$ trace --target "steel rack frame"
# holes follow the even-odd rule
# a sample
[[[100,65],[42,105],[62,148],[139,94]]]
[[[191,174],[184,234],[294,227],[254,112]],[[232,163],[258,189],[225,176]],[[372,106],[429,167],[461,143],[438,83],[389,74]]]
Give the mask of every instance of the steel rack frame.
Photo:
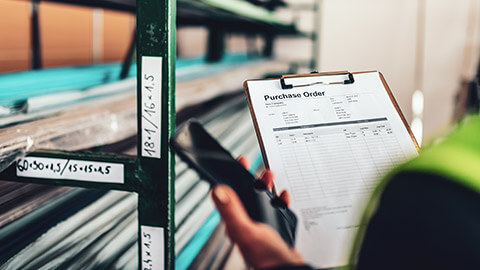
[[[83,1],[75,0],[49,0],[56,2],[107,8],[133,12],[137,14],[135,41],[131,44],[128,55],[136,48],[137,74],[137,157],[110,153],[75,151],[41,150],[29,153],[24,157],[18,159],[0,174],[0,179],[8,181],[89,188],[107,190],[118,190],[138,193],[139,243],[139,270],[174,269],[175,264],[174,239],[175,228],[174,223],[175,194],[174,189],[175,169],[175,158],[169,147],[168,141],[175,131],[175,36],[177,20],[177,0],[120,0]],[[260,29],[265,33],[271,31],[289,34],[297,33],[294,27],[276,22],[267,15],[263,21],[259,16],[250,18],[244,11],[236,13],[235,9],[226,8],[231,1],[233,5],[239,1],[200,0],[196,1],[178,0],[182,8],[182,24],[203,24],[195,19],[211,16],[210,5],[217,5],[216,10],[220,15],[213,20],[203,22],[210,25],[220,22],[226,22],[225,27],[234,31],[249,32],[256,32]],[[36,52],[34,68],[40,68],[41,64],[38,35],[33,46]],[[198,9],[202,15],[196,18],[187,16],[193,9]],[[244,23],[245,28],[238,27],[239,22]],[[35,17],[35,26],[38,31],[38,21]],[[35,5],[40,0],[32,0]]]
[[[137,142],[137,157],[106,153],[74,151],[52,151],[42,150],[30,153],[21,158],[0,174],[0,179],[8,181],[56,185],[135,192],[138,196],[139,229],[138,233],[139,245],[139,270],[174,269],[175,262],[174,243],[174,163],[175,159],[168,145],[168,140],[175,130],[175,40],[176,0],[138,0],[136,4],[137,18],[137,120],[138,127]]]

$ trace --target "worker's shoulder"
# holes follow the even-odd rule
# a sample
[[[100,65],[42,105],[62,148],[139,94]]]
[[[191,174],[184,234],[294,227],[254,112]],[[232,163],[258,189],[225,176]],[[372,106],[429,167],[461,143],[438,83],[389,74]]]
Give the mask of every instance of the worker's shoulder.
[[[422,150],[419,156],[411,160],[400,166],[392,175],[396,175],[402,172],[420,173],[422,172],[448,179],[452,182],[463,185],[480,193],[480,116],[470,117],[461,122],[453,131],[440,142],[427,148]]]
[[[365,241],[362,246],[363,264],[368,265],[381,265],[385,266],[394,261],[398,262],[398,267],[390,267],[390,269],[477,269],[480,265],[480,234],[477,229],[480,222],[480,197],[477,192],[445,176],[429,172],[411,171],[402,171],[395,175],[388,183],[381,194],[378,206],[370,221],[365,237]],[[370,262],[366,253],[379,253]],[[365,268],[361,269],[383,269],[381,268]]]

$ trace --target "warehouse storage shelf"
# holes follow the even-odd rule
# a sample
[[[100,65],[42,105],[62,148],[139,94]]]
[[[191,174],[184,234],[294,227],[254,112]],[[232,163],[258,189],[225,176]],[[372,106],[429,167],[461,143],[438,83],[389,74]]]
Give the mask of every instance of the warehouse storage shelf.
[[[120,85],[127,85],[128,90],[133,90],[134,83],[112,84],[123,81],[118,76],[122,67],[121,62],[78,66],[60,67],[0,74],[0,113],[0,117],[22,113],[26,113],[45,108],[36,104],[24,104],[30,102],[39,103],[43,101],[35,98],[47,96],[52,99],[59,100],[58,104],[51,101],[52,107],[61,103],[71,104],[68,100],[77,101],[102,95],[120,93]],[[220,61],[211,64],[206,60],[206,56],[202,56],[187,58],[177,58],[176,63],[176,80],[180,82],[191,81],[202,77],[215,75],[239,65],[262,60],[264,58],[252,56],[242,53],[226,53]],[[137,76],[136,64],[133,63],[126,78]],[[97,91],[105,88],[106,83],[117,89],[109,91]],[[90,95],[81,96],[80,93],[84,93],[95,92]],[[0,120],[0,127],[4,121]]]
[[[17,220],[8,225],[8,230],[0,230],[0,243],[9,243],[9,245],[1,245],[0,258],[9,257],[11,247],[20,242],[25,241],[34,234],[39,233],[37,224],[43,223],[47,229],[56,223],[52,222],[66,217],[61,215],[75,212],[104,195],[106,191],[96,190],[72,189],[69,193],[44,206],[34,214],[27,216],[27,220]],[[255,137],[249,119],[245,119],[246,106],[241,101],[241,96],[237,97],[206,115],[199,118],[212,133],[219,137],[224,144],[236,153],[244,153],[253,160],[258,159],[259,152],[251,145],[255,143]],[[14,266],[21,266],[25,269],[37,269],[64,253],[68,252],[68,248],[61,251],[63,246],[68,245],[72,247],[77,246],[76,251],[83,258],[82,254],[90,250],[82,247],[81,242],[89,240],[79,237],[66,240],[59,238],[58,229],[53,228],[40,238],[20,252],[0,269],[19,269]],[[205,222],[201,223],[199,219],[195,219],[198,230],[191,238],[180,232],[182,239],[190,239],[187,243],[183,243],[177,252],[176,269],[186,269],[208,238],[211,232],[218,224],[218,214],[207,210]],[[128,229],[131,225],[125,227],[123,233],[116,233],[124,242],[119,243],[111,250],[112,263],[119,263],[121,254],[127,256],[127,251],[117,254],[123,247],[136,250],[131,241],[126,239],[132,239],[136,242],[136,230]],[[176,187],[183,186],[189,181],[193,181],[193,186],[203,183],[196,175],[192,180],[186,172],[187,168],[183,162],[177,162],[177,177]],[[72,217],[55,226],[63,231],[67,230],[72,232],[85,231],[82,227],[86,222],[78,223],[78,217]],[[98,204],[88,212],[91,217],[100,215],[114,219],[114,215],[106,210],[110,200],[102,199],[104,203]],[[136,206],[136,200],[131,199],[136,196],[110,192],[108,196],[122,196],[117,202],[129,199],[129,203],[123,204],[120,213],[127,213],[131,208]],[[179,204],[181,202],[191,201],[193,193],[198,193],[198,189],[185,191],[179,188],[180,194],[176,204],[179,210],[185,212]],[[241,134],[247,134],[250,139],[238,144],[234,137],[238,137],[237,130]],[[176,230],[186,226],[185,221],[194,217],[177,217],[179,225]],[[191,203],[198,204],[211,204],[207,198],[202,197]],[[101,264],[105,264],[110,260],[105,257],[101,257],[92,261]],[[52,249],[47,244],[54,243],[58,252],[50,254],[45,251]],[[238,128],[238,118],[240,114],[244,128]],[[112,222],[104,223],[103,226],[114,227],[116,223]],[[88,238],[108,239],[111,235],[100,237],[88,236]],[[227,122],[217,120],[229,116]],[[135,152],[135,149],[127,149],[127,153]],[[99,243],[92,246],[97,248],[104,243]],[[34,263],[32,258],[34,255],[38,257]],[[130,213],[129,216],[135,216],[137,213]],[[85,215],[83,209],[79,214]],[[14,237],[21,233],[22,237]],[[68,263],[76,265],[73,261]]]
[[[222,25],[230,30],[239,30],[251,32],[268,31],[274,31],[278,34],[299,34],[294,24],[284,22],[276,18],[270,10],[243,0],[177,0],[177,26],[190,25],[211,25],[217,23],[225,23]],[[136,0],[42,0],[46,1],[109,9],[134,13],[136,12]],[[261,28],[250,28],[256,26]]]
[[[269,31],[276,34],[299,34],[299,32],[294,24],[284,22],[276,18],[272,12],[266,9],[254,5],[248,2],[239,0],[179,0],[177,3],[178,7],[177,12],[177,26],[190,25],[200,25],[220,27],[233,31],[246,32],[255,32],[260,33]]]
[[[17,182],[50,184],[109,190],[129,191],[138,194],[138,212],[126,211],[125,220],[138,220],[138,245],[131,245],[125,252],[132,256],[138,251],[138,268],[164,269],[186,268],[199,251],[219,221],[207,196],[208,189],[202,188],[198,178],[188,177],[196,188],[181,190],[182,194],[176,195],[175,189],[177,184],[185,186],[187,167],[182,163],[175,164],[175,158],[168,146],[168,140],[175,130],[176,122],[175,87],[187,97],[194,96],[196,84],[209,89],[209,93],[178,103],[183,108],[206,101],[226,93],[232,93],[242,86],[240,82],[222,79],[224,84],[238,85],[235,89],[208,87],[216,84],[200,75],[200,83],[182,82],[181,74],[176,75],[175,26],[203,25],[211,30],[206,61],[220,61],[224,56],[224,32],[242,32],[263,34],[271,40],[263,54],[271,56],[271,41],[274,36],[288,34],[301,35],[294,25],[277,20],[271,11],[240,0],[102,0],[96,1],[64,0],[55,2],[133,12],[137,13],[136,46],[131,45],[127,61],[136,47],[137,107],[137,157],[98,152],[44,150],[31,153],[30,142],[26,147],[27,158],[38,159],[46,158],[69,162],[105,163],[122,166],[122,182],[112,183],[81,179],[18,174],[22,169],[20,163],[14,164],[0,174],[0,179]],[[229,145],[241,153],[246,151],[253,160],[260,160],[256,150],[254,133],[249,131],[250,137],[244,143],[236,136],[225,137]],[[198,202],[195,209],[202,205],[202,221],[192,226],[192,216],[185,205],[185,198],[195,198]],[[97,253],[109,258],[106,263],[116,263],[113,258],[121,253],[116,251],[108,255],[96,245],[79,263],[86,266],[95,262],[86,259]],[[33,50],[34,69],[40,67],[39,46],[34,27]],[[256,70],[264,74],[274,72],[271,63]],[[228,76],[240,74],[241,79],[260,75],[252,73],[238,73],[234,70]],[[158,99],[155,103],[147,103],[147,92],[153,92]],[[128,100],[133,101],[133,95],[124,94],[124,108],[129,108]],[[132,226],[118,219],[127,232],[135,232]],[[113,226],[108,238],[112,241],[119,232]],[[184,215],[176,219],[174,213],[177,206]],[[128,237],[114,240],[128,242],[136,237]],[[213,72],[205,75],[210,78],[221,79]],[[121,72],[134,77],[135,71],[125,72],[123,67]],[[38,36],[38,18],[35,14],[31,18],[36,21]],[[66,266],[75,261],[69,260],[60,264]],[[246,126],[251,125],[249,119],[243,119]],[[132,119],[130,110],[124,119]],[[175,256],[182,258],[182,262],[175,262]],[[131,266],[131,261],[118,264]],[[158,86],[146,84],[154,80]],[[124,134],[120,141],[131,137]],[[111,128],[118,129],[119,121]],[[12,260],[21,260],[24,254]],[[35,6],[40,1],[32,0]],[[150,149],[150,145],[155,145],[155,150]],[[176,184],[176,173],[180,176]],[[96,132],[97,136],[106,131]],[[106,245],[112,245],[100,240]],[[181,89],[182,84],[187,88]]]

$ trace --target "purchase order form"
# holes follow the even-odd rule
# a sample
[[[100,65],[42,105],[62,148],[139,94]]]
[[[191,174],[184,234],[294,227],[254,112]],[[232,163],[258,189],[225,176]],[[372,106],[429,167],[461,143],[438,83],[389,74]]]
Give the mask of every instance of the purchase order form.
[[[388,94],[377,71],[354,75],[355,83],[349,84],[313,85],[283,90],[279,79],[247,81],[250,100],[268,164],[275,175],[275,185],[277,190],[288,190],[291,195],[291,208],[299,218],[296,246],[307,261],[317,267],[331,267],[347,265],[353,240],[360,225],[360,218],[366,202],[382,176],[396,165],[417,154],[417,149],[407,129]],[[346,79],[346,75],[322,76],[290,78],[287,83],[297,85],[305,85],[316,81],[329,82],[342,81]]]

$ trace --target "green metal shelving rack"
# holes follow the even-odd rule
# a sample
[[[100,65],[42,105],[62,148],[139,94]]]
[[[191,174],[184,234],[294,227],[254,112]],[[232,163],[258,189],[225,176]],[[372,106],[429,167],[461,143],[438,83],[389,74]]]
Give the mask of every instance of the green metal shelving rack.
[[[175,131],[175,39],[177,8],[177,0],[138,0],[135,5],[134,0],[105,0],[101,1],[63,0],[49,0],[57,2],[114,8],[137,13],[136,43],[137,71],[137,122],[138,126],[137,143],[138,152],[136,157],[107,153],[55,151],[46,150],[29,153],[21,158],[0,174],[0,179],[18,182],[69,186],[134,192],[138,194],[139,234],[139,270],[174,269],[175,264],[174,239],[174,210],[175,202],[174,181],[175,175],[174,166],[175,158],[169,148],[168,141]],[[212,26],[222,22],[226,23],[224,27],[230,28],[234,31],[261,32],[273,31],[286,34],[297,33],[294,27],[276,21],[270,13],[238,0],[178,0],[183,7],[198,9],[202,15],[195,20],[187,15],[181,18],[185,25],[191,24]],[[212,20],[211,15],[212,10],[221,14]],[[245,24],[243,28],[239,28],[238,21]],[[257,28],[249,28],[256,24]]]
[[[176,0],[138,0],[136,4],[137,12],[137,91],[138,132],[137,137],[137,157],[126,156],[109,153],[74,152],[58,151],[41,151],[29,153],[0,174],[2,180],[19,182],[70,186],[134,192],[138,194],[139,234],[139,270],[174,269],[175,258],[174,247],[174,163],[175,159],[168,146],[168,140],[175,130],[175,44]]]
[[[174,241],[174,214],[175,198],[174,186],[175,170],[173,153],[170,151],[168,141],[175,131],[175,54],[176,0],[155,1],[147,0],[137,0],[137,107],[138,129],[137,141],[138,157],[137,171],[140,176],[138,180],[141,184],[138,203],[140,228],[139,233],[140,260],[139,267],[144,270],[150,269],[156,270],[158,265],[165,269],[174,269],[175,262]],[[163,228],[164,238],[163,244],[164,262],[153,263],[149,269],[149,262],[159,260],[153,256],[149,256],[147,244],[149,239],[144,226],[151,226],[150,228]],[[161,98],[152,102],[152,96]]]

